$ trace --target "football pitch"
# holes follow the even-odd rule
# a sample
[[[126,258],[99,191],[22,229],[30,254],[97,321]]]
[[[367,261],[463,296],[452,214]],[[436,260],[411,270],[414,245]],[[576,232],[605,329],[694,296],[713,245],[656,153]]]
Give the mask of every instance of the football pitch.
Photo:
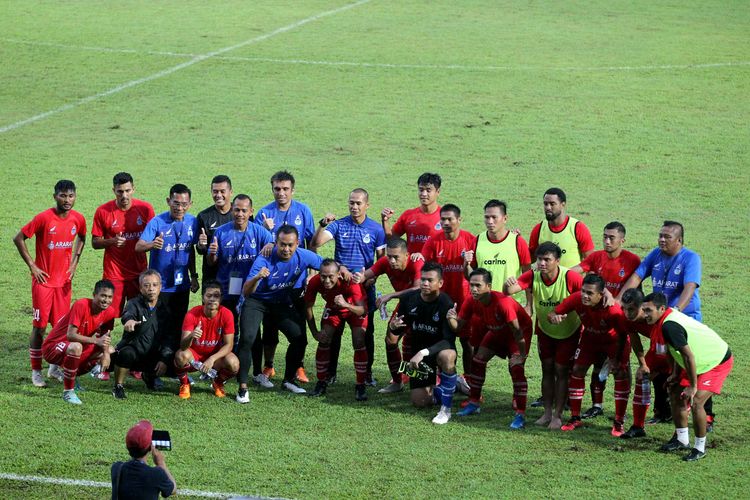
[[[166,458],[184,498],[227,493],[291,498],[648,497],[747,498],[750,409],[747,255],[750,245],[750,147],[750,4],[743,1],[649,1],[359,0],[50,2],[0,1],[0,233],[4,253],[0,265],[0,421],[0,496],[7,498],[106,498],[110,463],[127,458],[123,434],[140,418],[172,434],[174,448]],[[586,222],[600,250],[602,226],[617,219],[628,228],[626,247],[642,257],[655,246],[661,221],[672,218],[685,224],[685,245],[703,256],[703,320],[728,342],[737,360],[721,396],[715,398],[716,428],[708,437],[707,458],[693,465],[655,450],[673,434],[671,425],[648,426],[646,439],[623,441],[609,436],[614,406],[611,379],[605,394],[605,414],[578,431],[564,434],[533,427],[542,410],[530,407],[525,431],[510,432],[512,387],[505,360],[490,361],[481,414],[436,427],[430,421],[436,411],[412,409],[407,394],[382,395],[370,388],[368,402],[354,402],[351,348],[345,335],[337,384],[316,400],[251,386],[249,406],[234,402],[235,383],[227,383],[228,397],[220,401],[200,382],[189,401],[179,400],[174,381],[159,393],[147,392],[140,381],[127,379],[128,400],[114,400],[110,383],[83,376],[82,407],[64,404],[57,381],[44,390],[31,386],[28,353],[31,312],[29,275],[11,240],[23,224],[52,204],[52,187],[59,178],[74,179],[79,189],[75,209],[83,213],[90,229],[95,208],[111,198],[112,175],[125,170],[135,177],[136,194],[162,213],[170,185],[181,181],[193,189],[193,214],[210,205],[209,180],[218,173],[231,176],[235,193],[249,193],[257,209],[272,200],[268,177],[285,168],[297,177],[296,198],[310,206],[317,221],[327,212],[347,216],[347,195],[356,186],[369,190],[371,218],[387,205],[399,212],[417,205],[416,179],[423,171],[438,172],[443,178],[440,202],[460,205],[464,230],[483,231],[482,206],[491,197],[509,202],[509,223],[525,236],[542,217],[542,192],[555,185],[567,192],[569,214]],[[90,236],[72,287],[74,299],[88,297],[101,272],[102,252],[91,249]],[[389,380],[382,339],[386,322],[377,321],[375,375],[381,387]],[[539,395],[540,367],[534,342],[527,366],[530,400]],[[310,338],[304,364],[313,376],[315,341]],[[283,339],[276,367],[283,367]]]

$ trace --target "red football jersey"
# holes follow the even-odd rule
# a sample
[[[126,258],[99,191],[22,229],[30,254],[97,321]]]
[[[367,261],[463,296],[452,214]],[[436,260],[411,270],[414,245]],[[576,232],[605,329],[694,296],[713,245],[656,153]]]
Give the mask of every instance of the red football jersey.
[[[440,205],[433,213],[427,214],[421,211],[420,207],[407,210],[402,213],[392,228],[395,237],[406,234],[407,238],[407,250],[411,253],[421,252],[424,245],[429,238],[441,233],[440,212]]]
[[[490,302],[487,306],[472,298],[464,302],[458,314],[459,318],[469,323],[474,327],[479,326],[487,331],[498,331],[503,330],[511,333],[508,323],[517,318],[521,330],[525,332],[530,332],[532,327],[532,321],[523,307],[515,300],[497,291],[492,291]]]
[[[189,310],[184,319],[182,327],[182,331],[194,331],[200,322],[203,335],[198,339],[193,340],[190,348],[201,356],[210,356],[216,352],[222,347],[224,335],[233,335],[235,332],[233,315],[230,310],[223,306],[219,306],[218,313],[212,318],[208,318],[204,313],[202,304]]]
[[[419,279],[422,268],[425,262],[421,260],[413,261],[409,257],[407,267],[403,270],[393,270],[389,264],[388,258],[385,256],[377,260],[374,265],[370,268],[376,277],[383,274],[387,275],[393,288],[397,292],[414,287],[415,281]]]
[[[583,253],[594,250],[595,246],[588,228],[583,222],[578,221],[575,227],[575,236],[578,243],[578,248],[580,253]],[[529,240],[529,247],[531,255],[534,256],[537,248],[539,245],[539,236],[541,228],[541,223],[537,223],[532,229]],[[565,222],[559,226],[549,226],[550,230],[554,232],[558,232],[564,229],[570,218],[566,217]]]
[[[95,213],[92,228],[92,237],[113,238],[118,235],[122,235],[126,240],[124,247],[110,246],[104,249],[103,270],[103,277],[115,281],[124,281],[134,279],[147,267],[146,253],[135,253],[135,246],[148,222],[154,217],[154,211],[151,204],[133,198],[130,209],[126,211],[121,210],[114,199],[98,207]]]
[[[464,253],[473,250],[476,245],[476,236],[464,230],[460,230],[458,238],[452,241],[448,240],[443,232],[430,238],[421,251],[426,261],[435,261],[442,265],[444,284],[440,291],[446,292],[454,302],[461,306],[466,299],[470,298],[468,281],[464,278]]]
[[[91,313],[93,300],[89,297],[75,301],[69,312],[58,321],[44,341],[45,344],[50,344],[67,341],[67,333],[69,325],[73,325],[77,327],[79,335],[89,337],[93,336],[97,332],[102,333],[106,332],[100,332],[101,325],[113,320],[119,316],[118,311],[111,307],[109,307],[95,315]]]
[[[36,249],[35,264],[49,275],[44,286],[53,287],[61,287],[70,280],[67,273],[70,266],[73,246],[77,235],[86,236],[86,224],[84,216],[76,211],[70,210],[65,218],[60,218],[53,207],[33,217],[31,221],[22,228],[23,235],[27,238],[36,237],[35,245]]]
[[[351,312],[347,310],[340,309],[334,303],[334,298],[338,295],[342,295],[348,304],[364,303],[365,307],[365,313],[368,311],[366,306],[367,300],[361,284],[348,283],[341,279],[338,282],[333,288],[329,290],[324,288],[319,275],[315,275],[308,283],[305,293],[304,299],[307,304],[314,304],[318,293],[322,296],[325,301],[325,306],[330,312],[346,318]]]
[[[609,307],[590,307],[584,306],[581,300],[581,292],[577,291],[566,298],[560,304],[555,307],[555,314],[567,314],[573,311],[577,313],[584,327],[583,334],[604,335],[615,337],[620,333],[625,333],[624,326],[626,319],[619,305],[615,304]]]
[[[616,297],[619,293],[623,285],[637,268],[642,260],[635,254],[624,249],[619,256],[613,259],[603,250],[593,252],[579,264],[584,272],[590,272],[595,273],[602,277],[606,283],[606,288]]]

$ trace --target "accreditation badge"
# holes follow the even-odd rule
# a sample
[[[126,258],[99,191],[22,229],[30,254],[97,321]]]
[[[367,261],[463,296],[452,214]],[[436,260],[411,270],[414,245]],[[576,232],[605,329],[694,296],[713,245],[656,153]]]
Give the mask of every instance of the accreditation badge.
[[[239,273],[234,272],[230,273],[229,286],[228,291],[229,295],[240,295],[242,290],[243,280]]]
[[[183,275],[182,271],[175,271],[174,276],[174,285],[177,286],[181,285],[183,282]]]

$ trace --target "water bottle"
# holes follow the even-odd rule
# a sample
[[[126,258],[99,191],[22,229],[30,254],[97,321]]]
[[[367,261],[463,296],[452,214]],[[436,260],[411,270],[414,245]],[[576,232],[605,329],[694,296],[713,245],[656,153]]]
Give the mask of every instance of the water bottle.
[[[101,364],[97,364],[93,366],[89,373],[92,378],[97,378],[102,371],[102,369]]]
[[[608,358],[603,364],[599,372],[599,376],[598,377],[600,382],[605,382],[607,379],[610,372],[610,362]]]
[[[650,379],[648,374],[644,374],[642,378],[641,384],[642,398],[642,405],[649,405],[651,402],[651,388]]]
[[[203,366],[203,363],[199,361],[194,360],[190,362],[190,363],[193,368],[199,371],[200,371]],[[211,379],[215,379],[218,374],[217,370],[216,370],[212,368],[206,375]]]
[[[388,311],[386,305],[386,303],[382,303],[379,309],[381,320],[387,320],[388,318]],[[382,292],[377,292],[377,298],[381,298],[382,296]]]

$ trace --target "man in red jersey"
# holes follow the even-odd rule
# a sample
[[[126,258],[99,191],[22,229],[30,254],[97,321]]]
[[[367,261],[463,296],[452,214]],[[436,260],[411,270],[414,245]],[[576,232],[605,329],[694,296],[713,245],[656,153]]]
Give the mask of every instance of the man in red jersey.
[[[532,333],[532,320],[521,305],[514,299],[492,289],[492,275],[487,269],[479,268],[471,272],[469,282],[472,299],[465,301],[458,313],[453,308],[448,315],[448,321],[453,331],[458,331],[465,325],[473,321],[473,329],[482,331],[482,338],[475,346],[476,350],[472,362],[472,371],[470,379],[470,397],[468,405],[457,414],[461,416],[466,416],[480,412],[481,392],[485,380],[487,363],[495,356],[508,359],[508,368],[513,384],[513,407],[516,414],[510,426],[511,429],[522,429],[525,425],[525,416],[528,384],[524,371],[524,366],[529,350]]]
[[[316,397],[325,394],[328,384],[328,372],[330,361],[331,340],[335,335],[341,336],[346,324],[350,325],[354,354],[354,366],[356,375],[355,396],[356,401],[367,401],[366,388],[367,363],[368,357],[365,342],[365,330],[367,326],[367,298],[362,286],[358,283],[346,283],[340,276],[340,265],[332,259],[324,259],[320,267],[320,273],[309,280],[305,295],[307,324],[313,336],[319,343],[316,353],[317,383],[310,396]],[[319,328],[316,323],[313,310],[317,295],[321,295],[326,300]]]
[[[572,268],[572,270],[581,273],[595,273],[604,279],[606,290],[614,297],[618,297],[622,292],[623,285],[638,267],[641,259],[633,253],[628,251],[623,248],[626,232],[625,228],[620,222],[614,221],[606,225],[603,232],[603,250],[595,251],[587,256],[582,262]],[[605,359],[596,359],[594,363],[591,378],[590,387],[593,405],[581,415],[583,419],[592,418],[603,414],[602,406],[605,383],[599,380],[599,372]]]
[[[38,214],[16,234],[13,240],[22,258],[31,271],[32,279],[32,302],[33,318],[29,349],[32,372],[32,384],[38,387],[47,387],[42,373],[42,340],[48,323],[56,324],[70,309],[71,295],[71,281],[74,277],[85,242],[86,224],[83,215],[73,209],[76,198],[76,187],[72,180],[61,180],[56,183],[53,196],[56,206]],[[26,245],[26,238],[36,237],[34,260],[31,256]],[[53,365],[49,367],[48,376],[62,380],[62,374],[57,366]]]
[[[217,397],[222,398],[226,395],[224,387],[225,381],[235,376],[239,370],[239,360],[233,352],[235,330],[234,319],[230,310],[220,305],[222,297],[221,284],[214,280],[203,283],[202,305],[190,309],[183,320],[180,348],[175,355],[174,363],[180,383],[179,397],[186,400],[191,397],[188,371],[198,370],[212,378],[212,388]],[[213,369],[217,373],[211,377],[210,373]],[[194,365],[200,363],[199,367]]]
[[[440,209],[442,233],[430,237],[423,247],[421,254],[414,254],[418,259],[420,255],[426,261],[435,261],[443,267],[443,285],[440,290],[446,293],[460,309],[464,301],[471,298],[468,283],[464,275],[464,265],[471,256],[470,252],[476,247],[476,237],[470,233],[460,229],[461,220],[461,212],[459,207],[453,204],[447,204]],[[458,377],[457,386],[464,394],[469,394],[469,386],[465,379],[466,374],[471,373],[471,360],[473,356],[473,350],[470,343],[470,324],[459,333],[462,350],[462,359],[465,376]]]
[[[363,273],[353,273],[352,280],[356,283],[363,283],[369,280],[374,279],[383,274],[387,275],[395,292],[378,297],[375,304],[377,308],[384,307],[390,300],[399,298],[405,293],[419,288],[421,271],[425,260],[414,260],[410,258],[406,241],[400,238],[390,238],[386,245],[386,255],[377,260],[374,265]],[[403,391],[403,376],[398,370],[403,358],[397,347],[400,337],[387,328],[385,338],[387,362],[392,379],[390,384],[380,389],[378,393],[393,393]],[[403,359],[410,359],[408,341],[404,336],[403,346],[404,354]],[[398,304],[392,314],[391,319],[397,314]]]
[[[583,332],[580,338],[568,384],[569,389],[568,396],[571,413],[571,420],[561,427],[563,431],[571,431],[582,426],[581,414],[581,404],[585,389],[585,376],[589,367],[597,359],[604,356],[608,360],[610,368],[615,377],[615,417],[611,433],[615,438],[623,434],[623,424],[630,391],[630,368],[629,364],[630,344],[627,332],[624,328],[625,318],[619,305],[605,306],[603,301],[605,286],[604,278],[596,274],[588,274],[583,280],[582,288],[565,299],[548,314],[549,321],[553,324],[558,324],[566,319],[569,313],[576,312],[583,325]]]
[[[95,285],[92,299],[81,299],[75,302],[69,312],[59,320],[42,344],[43,358],[49,363],[62,366],[64,390],[63,400],[72,404],[83,404],[75,392],[76,376],[90,371],[96,363],[100,363],[104,371],[110,366],[110,330],[103,331],[103,326],[118,317],[118,311],[111,307],[114,291],[114,285],[109,280],[100,280]]]
[[[439,234],[441,229],[440,208],[437,201],[441,186],[441,176],[434,173],[423,173],[418,179],[418,190],[420,203],[418,207],[404,211],[393,226],[390,225],[390,220],[394,213],[392,208],[384,208],[381,213],[382,224],[387,238],[406,236],[407,244],[409,253],[414,254],[420,252],[429,237]]]
[[[132,197],[135,191],[132,175],[122,171],[113,177],[113,191],[116,198],[96,208],[92,229],[92,248],[97,249],[104,249],[103,278],[111,281],[116,288],[112,307],[122,313],[126,299],[131,299],[139,294],[138,276],[148,267],[145,253],[135,252],[135,246],[148,222],[154,217],[153,207],[149,203]]]

